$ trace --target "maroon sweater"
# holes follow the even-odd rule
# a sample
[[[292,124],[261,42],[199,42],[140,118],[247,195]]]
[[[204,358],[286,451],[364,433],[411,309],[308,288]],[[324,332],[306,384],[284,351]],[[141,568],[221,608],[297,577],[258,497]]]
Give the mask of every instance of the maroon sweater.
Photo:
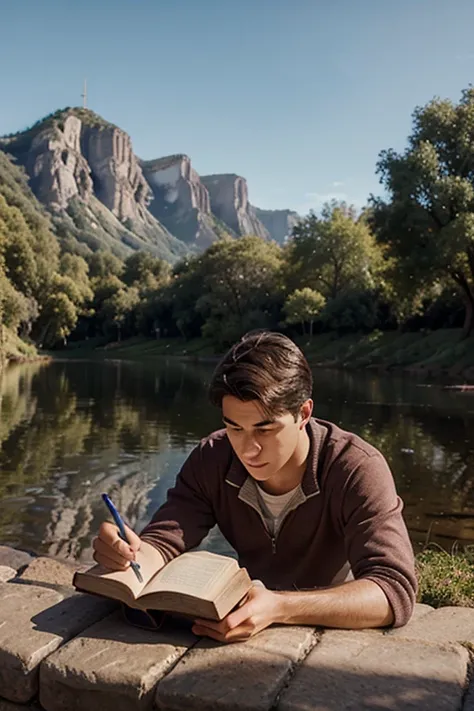
[[[157,548],[166,561],[198,545],[216,522],[224,536],[237,552],[241,566],[246,567],[251,577],[260,579],[268,588],[276,590],[301,590],[328,586],[340,580],[341,572],[350,566],[355,579],[373,580],[384,592],[394,612],[394,626],[403,626],[412,614],[416,593],[416,580],[413,551],[402,515],[403,504],[397,495],[392,475],[382,454],[356,435],[342,430],[334,424],[313,418],[307,427],[310,449],[299,495],[283,520],[275,540],[265,525],[253,482],[232,448],[224,429],[212,433],[196,447],[185,462],[167,499],[141,534],[142,538]]]

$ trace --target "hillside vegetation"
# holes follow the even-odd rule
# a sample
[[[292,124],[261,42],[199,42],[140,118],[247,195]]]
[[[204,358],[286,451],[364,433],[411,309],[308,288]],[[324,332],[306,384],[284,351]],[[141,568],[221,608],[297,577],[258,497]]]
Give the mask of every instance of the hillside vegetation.
[[[5,153],[0,152],[0,314],[3,327],[44,349],[84,343],[105,347],[129,339],[127,347],[153,351],[219,354],[247,330],[258,328],[282,329],[301,343],[313,363],[348,367],[399,368],[471,378],[473,364],[474,284],[474,145],[470,139],[474,122],[474,89],[467,89],[458,103],[436,99],[414,111],[412,131],[405,152],[381,151],[377,169],[385,189],[385,199],[372,197],[362,212],[344,203],[327,203],[318,215],[312,212],[296,224],[290,239],[283,246],[254,235],[233,238],[224,235],[200,254],[186,254],[174,265],[140,248],[130,254],[112,254],[106,241],[95,242],[86,222],[80,250],[77,240],[65,237],[58,222],[53,222],[32,194],[24,174]],[[21,134],[10,140],[23,141]]]

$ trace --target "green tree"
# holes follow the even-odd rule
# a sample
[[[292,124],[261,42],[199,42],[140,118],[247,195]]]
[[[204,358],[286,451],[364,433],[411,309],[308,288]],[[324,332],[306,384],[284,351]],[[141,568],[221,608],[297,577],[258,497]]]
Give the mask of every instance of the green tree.
[[[380,241],[388,245],[390,254],[396,259],[397,268],[395,276],[399,291],[419,299],[433,291],[439,294],[449,281],[457,287],[465,303],[464,335],[471,333],[474,325],[474,87],[463,92],[458,105],[449,100],[435,99],[414,111],[412,132],[408,139],[408,146],[402,154],[389,149],[380,154],[377,169],[389,199],[372,197],[373,221]]]
[[[380,294],[373,290],[352,290],[342,293],[337,297],[328,301],[321,315],[324,325],[331,330],[342,332],[370,332],[376,329],[379,325],[381,306]],[[387,326],[386,321],[383,325]]]
[[[70,278],[74,283],[76,289],[76,293],[73,300],[79,310],[85,312],[86,306],[93,300],[93,293],[89,278],[89,267],[85,259],[77,255],[67,253],[62,255],[59,266],[59,271],[61,275]]]
[[[308,287],[302,289],[298,289],[288,296],[283,309],[286,315],[285,322],[290,325],[300,323],[302,327],[303,335],[305,332],[305,324],[309,322],[309,335],[312,336],[313,332],[313,323],[320,315],[326,300],[320,293]]]
[[[220,346],[227,345],[251,328],[270,327],[276,320],[276,313],[282,299],[282,252],[280,247],[274,243],[266,242],[258,237],[248,236],[235,240],[225,240],[214,243],[201,257],[200,266],[202,276],[201,289],[202,296],[197,301],[196,308],[202,315],[205,321],[202,330],[203,336],[211,338]]]
[[[109,276],[114,276],[121,277],[124,270],[124,265],[121,260],[110,252],[98,251],[87,257],[87,261],[89,266],[89,276],[91,279],[97,277],[105,278]]]
[[[135,286],[142,290],[144,289],[151,290],[158,287],[168,281],[171,273],[170,265],[162,259],[157,258],[146,252],[138,251],[128,257],[125,261],[123,274],[121,276],[122,280],[129,286]]]
[[[104,302],[103,307],[103,311],[106,321],[106,325],[111,324],[115,326],[117,333],[117,340],[121,341],[123,330],[125,326],[130,327],[133,313],[140,300],[138,289],[134,287],[127,287],[117,291]]]
[[[287,283],[291,290],[307,286],[321,293],[326,299],[335,298],[344,291],[355,288],[372,288],[380,276],[384,265],[382,251],[378,246],[364,217],[358,217],[355,208],[334,201],[325,205],[320,216],[312,212],[294,227],[293,236],[286,249],[287,270]]]

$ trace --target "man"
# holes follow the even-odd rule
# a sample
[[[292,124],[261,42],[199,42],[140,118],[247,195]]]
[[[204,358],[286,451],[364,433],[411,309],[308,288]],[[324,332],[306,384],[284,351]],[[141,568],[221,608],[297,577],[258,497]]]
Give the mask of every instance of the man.
[[[139,537],[130,531],[130,547],[121,540],[113,523],[103,523],[94,544],[95,560],[113,569],[126,568],[140,546],[153,546],[157,569],[176,556],[198,545],[215,523],[239,555],[239,561],[256,581],[243,605],[219,623],[196,619],[192,631],[227,643],[248,638],[273,623],[303,624],[345,628],[361,628],[405,625],[412,613],[416,592],[416,582],[413,552],[402,516],[402,503],[397,494],[389,467],[380,452],[354,434],[346,432],[331,423],[312,418],[312,374],[303,353],[289,338],[275,332],[251,332],[234,345],[216,368],[210,387],[210,400],[221,409],[225,428],[210,435],[197,446],[184,464],[168,497]]]

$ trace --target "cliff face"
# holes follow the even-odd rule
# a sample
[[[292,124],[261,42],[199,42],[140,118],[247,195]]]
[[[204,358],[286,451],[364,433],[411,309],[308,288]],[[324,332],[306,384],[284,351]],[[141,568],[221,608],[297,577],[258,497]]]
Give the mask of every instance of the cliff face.
[[[256,235],[282,244],[291,231],[299,216],[288,210],[260,210],[249,203],[246,179],[234,174],[199,176],[187,155],[180,154],[149,161],[140,161],[134,153],[131,140],[127,133],[87,109],[63,109],[38,122],[30,129],[8,137],[0,138],[0,149],[12,155],[16,161],[26,169],[32,190],[51,213],[58,237],[71,245],[71,240],[93,250],[107,248],[123,259],[134,250],[144,249],[171,262],[189,252],[200,252],[225,235],[233,237]]]
[[[97,198],[121,221],[130,220],[135,221],[146,220],[146,208],[152,197],[151,191],[144,177],[137,158],[133,152],[130,137],[123,131],[111,125],[98,130],[93,126],[84,126],[82,130],[81,141],[82,152],[90,167],[93,178],[94,192]]]
[[[293,230],[300,218],[296,212],[289,210],[265,210],[254,207],[255,216],[265,227],[273,240],[280,244],[284,244],[289,236],[291,236]]]
[[[54,210],[61,210],[66,209],[72,197],[79,196],[87,203],[93,193],[93,186],[90,167],[81,152],[81,131],[82,123],[77,117],[70,115],[65,119],[62,130],[53,130],[49,127],[45,127],[32,140],[29,150],[17,156],[23,163],[31,179],[30,185],[40,201],[49,206]],[[11,148],[15,149],[14,141]]]
[[[0,148],[11,154],[26,168],[33,191],[55,216],[63,233],[94,248],[106,246],[120,256],[124,256],[132,250],[144,249],[171,261],[186,253],[188,248],[168,231],[147,209],[152,193],[144,177],[139,161],[133,152],[130,138],[126,133],[87,110],[75,109],[56,113],[28,131],[0,140]]]
[[[149,207],[150,212],[172,233],[180,236],[183,241],[196,245],[203,250],[219,238],[219,230],[211,210],[209,193],[197,173],[192,167],[190,158],[182,153],[151,161],[143,162],[142,167],[147,181],[151,189],[153,197]]]
[[[209,192],[211,205],[213,213],[237,235],[257,235],[264,239],[269,239],[269,233],[257,217],[248,200],[248,192],[247,181],[243,178],[234,174],[225,174],[221,175],[210,175],[201,177],[202,182]]]

